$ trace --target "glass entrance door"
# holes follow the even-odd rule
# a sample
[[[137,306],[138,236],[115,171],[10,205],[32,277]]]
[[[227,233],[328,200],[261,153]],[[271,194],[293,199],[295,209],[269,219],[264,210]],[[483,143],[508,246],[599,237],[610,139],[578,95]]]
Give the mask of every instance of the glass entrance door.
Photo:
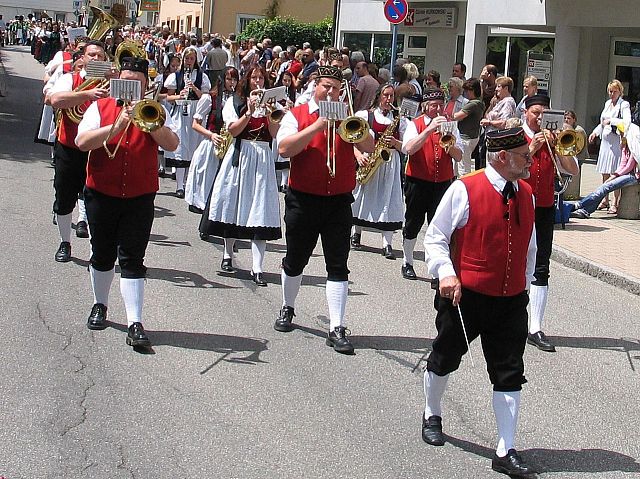
[[[624,38],[613,38],[611,47],[610,78],[616,78],[624,85],[624,97],[631,105],[633,110],[636,106],[637,102],[640,101],[640,39]]]

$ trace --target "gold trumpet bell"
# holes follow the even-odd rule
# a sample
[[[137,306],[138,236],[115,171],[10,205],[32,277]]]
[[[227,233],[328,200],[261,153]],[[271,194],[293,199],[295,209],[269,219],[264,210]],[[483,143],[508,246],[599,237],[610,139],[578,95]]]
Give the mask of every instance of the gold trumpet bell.
[[[93,40],[103,40],[107,33],[111,30],[119,27],[121,23],[112,16],[101,9],[93,6],[90,6],[94,19],[87,36]]]
[[[166,115],[163,107],[156,101],[148,99],[144,99],[135,104],[132,113],[132,123],[143,132],[151,132],[156,130],[163,126],[166,119]]]
[[[359,143],[367,139],[369,135],[369,125],[365,120],[357,116],[350,116],[341,121],[337,131],[343,141],[354,144]]]
[[[577,131],[572,129],[566,129],[558,133],[556,147],[555,149],[558,155],[565,156],[574,156],[579,154],[585,147],[585,140],[583,136],[577,133]]]

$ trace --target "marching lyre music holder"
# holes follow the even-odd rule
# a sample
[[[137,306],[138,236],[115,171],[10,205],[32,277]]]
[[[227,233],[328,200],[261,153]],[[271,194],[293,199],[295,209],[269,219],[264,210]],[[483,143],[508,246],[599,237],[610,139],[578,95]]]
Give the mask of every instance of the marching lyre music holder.
[[[114,98],[128,102],[141,99],[142,95],[141,82],[138,80],[112,79],[110,81],[110,96]]]
[[[416,101],[407,98],[403,98],[399,109],[399,113],[401,117],[405,117],[409,119],[412,119],[416,117],[419,111],[420,103]]]

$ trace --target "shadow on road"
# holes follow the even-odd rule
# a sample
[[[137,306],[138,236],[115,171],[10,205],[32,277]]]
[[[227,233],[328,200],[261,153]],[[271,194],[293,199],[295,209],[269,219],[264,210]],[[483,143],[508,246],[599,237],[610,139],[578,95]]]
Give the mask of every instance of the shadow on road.
[[[541,473],[562,472],[592,473],[615,472],[640,472],[640,464],[632,457],[617,452],[601,449],[559,450],[534,448],[521,451],[525,460]],[[453,437],[447,436],[447,441],[454,446],[471,453],[490,459],[494,456],[494,450],[481,445]]]
[[[223,355],[199,374],[204,374],[221,362],[238,364],[255,365],[261,363],[268,364],[260,358],[260,354],[268,349],[268,340],[260,338],[245,337],[180,331],[146,330],[149,337],[154,347],[165,346],[196,350],[216,352]],[[127,326],[119,323],[109,323],[110,327],[122,332],[127,333]]]

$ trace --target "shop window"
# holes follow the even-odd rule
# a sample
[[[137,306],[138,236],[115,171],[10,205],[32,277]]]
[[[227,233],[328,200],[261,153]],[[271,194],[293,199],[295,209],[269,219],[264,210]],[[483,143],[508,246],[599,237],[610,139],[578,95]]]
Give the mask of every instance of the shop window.
[[[624,41],[615,41],[614,54],[620,56],[624,56],[640,58],[640,42]]]
[[[348,47],[351,52],[355,51],[359,51],[363,52],[365,59],[371,59],[371,45],[372,33],[343,33],[343,46]]]
[[[392,40],[392,34],[374,34],[373,55],[372,61],[378,65],[381,66],[389,65],[391,60]],[[404,46],[404,34],[397,34],[397,48],[396,57],[401,57]]]
[[[464,58],[464,56],[465,36],[461,35],[457,35],[456,46],[456,63],[462,63]]]

